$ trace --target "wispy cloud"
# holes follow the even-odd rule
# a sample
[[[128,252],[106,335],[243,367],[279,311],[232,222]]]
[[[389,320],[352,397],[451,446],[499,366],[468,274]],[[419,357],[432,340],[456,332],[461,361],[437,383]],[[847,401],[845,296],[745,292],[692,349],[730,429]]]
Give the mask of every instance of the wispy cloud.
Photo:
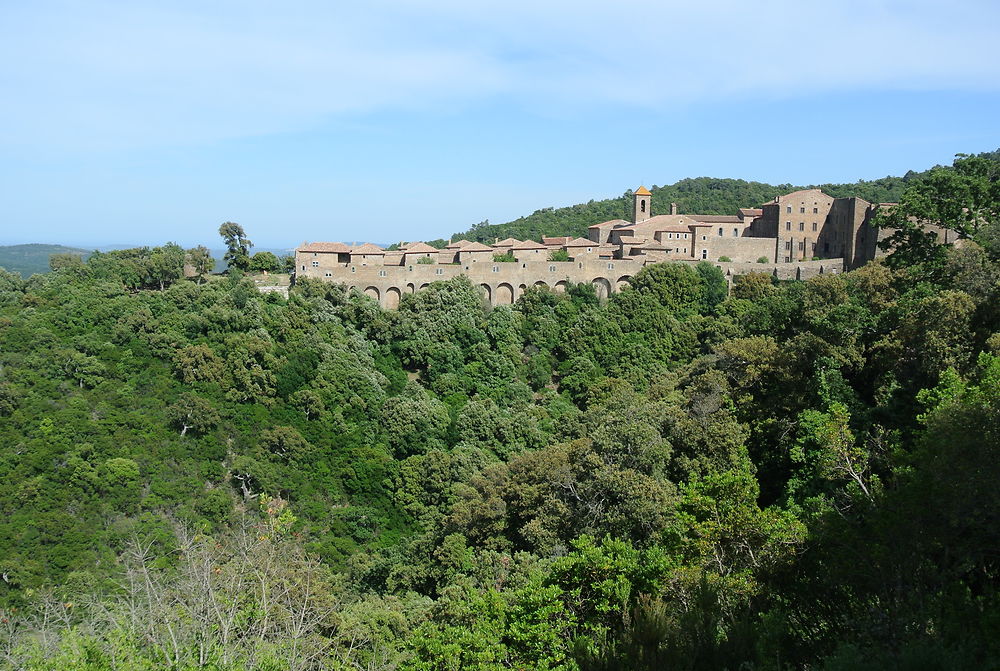
[[[123,148],[205,142],[314,127],[345,116],[386,109],[448,111],[469,105],[515,104],[549,114],[576,114],[594,107],[638,107],[658,109],[694,105],[752,105],[755,99],[797,98],[834,92],[855,93],[868,89],[993,90],[1000,88],[1000,62],[992,52],[1000,36],[1000,7],[993,1],[940,3],[923,0],[814,2],[800,0],[621,3],[594,2],[390,1],[355,3],[246,1],[209,3],[77,2],[42,1],[0,6],[0,81],[6,102],[0,108],[0,144],[32,147]]]

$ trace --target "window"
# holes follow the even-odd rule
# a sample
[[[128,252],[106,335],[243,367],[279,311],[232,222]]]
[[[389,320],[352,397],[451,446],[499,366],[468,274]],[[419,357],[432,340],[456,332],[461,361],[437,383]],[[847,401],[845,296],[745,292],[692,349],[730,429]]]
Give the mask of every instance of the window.
[[[812,222],[812,231],[815,232],[817,231],[817,226],[818,226],[817,222]]]
[[[590,247],[588,247],[587,250],[588,253],[591,253],[592,252],[592,248]]]
[[[646,201],[641,199],[640,204],[640,211],[644,213],[646,210]]]
[[[798,244],[798,250],[800,251],[804,251],[805,249],[805,245],[804,241],[800,241]]]
[[[805,226],[804,222],[800,222],[799,225],[799,231],[803,231],[805,230]]]
[[[814,253],[816,250],[816,243],[814,242],[812,243],[811,244],[811,249]]]
[[[444,270],[439,268],[435,270],[437,276],[438,275],[442,275]]]
[[[303,272],[304,271],[306,270],[306,266],[304,264],[301,268]]]
[[[352,273],[356,272],[356,267],[352,265],[351,270]]]
[[[704,249],[702,251],[702,259],[707,259],[707,251],[708,250]]]
[[[332,277],[332,273],[328,271],[326,272],[325,273],[325,277]]]
[[[791,248],[791,243],[790,241],[786,241],[785,244],[785,248],[786,250],[790,250]]]
[[[733,231],[733,237],[738,237],[739,233],[737,228],[734,228]]]
[[[496,273],[500,271],[499,270],[498,266],[494,265],[493,267],[492,265],[492,272]]]
[[[702,239],[703,241],[707,240],[707,236],[703,235],[702,234]]]
[[[818,208],[816,207],[813,208],[813,213],[816,214],[818,214]]]
[[[317,267],[319,266],[319,262],[314,260],[311,264],[313,267]]]
[[[318,255],[315,251],[312,255],[313,257],[317,257]]]
[[[607,266],[608,269],[614,269],[614,264],[612,263],[608,263]]]
[[[720,227],[718,230],[718,236],[721,237],[723,236],[723,228]]]
[[[792,222],[788,221],[786,223],[786,231],[790,231],[791,229],[791,223]]]
[[[555,272],[556,268],[557,267],[553,265],[549,265],[549,271],[551,272]]]
[[[805,207],[800,207],[800,213],[805,213]]]
[[[668,233],[668,239],[673,239],[673,233]]]
[[[689,234],[685,233],[684,232],[683,237],[685,240],[688,239],[688,235]]]
[[[790,213],[792,212],[792,208],[790,205],[786,207],[786,213]]]
[[[382,277],[386,277],[386,271],[382,270],[381,269],[378,273],[379,276]]]
[[[790,257],[787,256],[783,258],[785,263],[789,263],[790,261]]]

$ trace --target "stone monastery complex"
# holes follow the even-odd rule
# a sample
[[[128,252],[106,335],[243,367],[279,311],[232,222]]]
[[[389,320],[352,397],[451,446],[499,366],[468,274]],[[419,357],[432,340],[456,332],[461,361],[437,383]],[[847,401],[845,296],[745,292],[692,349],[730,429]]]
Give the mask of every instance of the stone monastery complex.
[[[679,214],[674,203],[669,214],[651,215],[651,193],[642,186],[634,192],[632,221],[614,220],[590,226],[587,238],[547,237],[540,242],[506,239],[490,245],[460,239],[440,250],[418,241],[390,251],[369,243],[356,246],[335,242],[305,243],[295,250],[295,278],[317,278],[359,289],[391,310],[398,306],[401,296],[427,287],[432,282],[464,274],[481,287],[492,305],[511,304],[529,287],[542,284],[558,291],[570,283],[591,282],[601,299],[625,285],[644,265],[667,261],[696,263],[707,260],[720,267],[728,277],[751,272],[769,272],[781,279],[803,279],[821,273],[835,273],[862,265],[877,256],[879,231],[868,223],[879,206],[858,198],[834,198],[815,188],[782,195],[758,209],[740,209],[734,216]],[[552,261],[551,254],[563,250],[570,260]],[[496,262],[495,256],[515,260]]]

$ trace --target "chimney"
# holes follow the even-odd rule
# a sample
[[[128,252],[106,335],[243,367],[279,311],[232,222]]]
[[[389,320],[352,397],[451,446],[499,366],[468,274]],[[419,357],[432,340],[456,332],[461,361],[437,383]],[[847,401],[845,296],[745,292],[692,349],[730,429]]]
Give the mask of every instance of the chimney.
[[[677,215],[678,213],[678,207],[676,202],[671,202],[670,207],[670,214],[673,215]]]

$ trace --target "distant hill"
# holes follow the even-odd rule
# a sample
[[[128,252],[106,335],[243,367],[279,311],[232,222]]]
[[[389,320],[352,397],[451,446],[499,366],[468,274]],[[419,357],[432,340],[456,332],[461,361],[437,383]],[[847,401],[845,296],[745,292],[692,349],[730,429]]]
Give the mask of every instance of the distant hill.
[[[23,245],[0,246],[0,267],[12,272],[19,272],[22,277],[26,278],[33,274],[50,272],[49,257],[53,254],[79,254],[85,261],[93,250],[89,250],[53,244],[21,244]],[[216,262],[214,272],[222,272],[226,270],[226,265],[223,259],[225,249],[211,249],[211,253]],[[251,250],[251,254],[263,251],[270,251],[280,258],[285,255],[294,254],[294,250],[285,248],[255,248]],[[127,249],[130,245],[112,245],[96,247],[101,251]],[[134,248],[142,245],[133,245]]]
[[[857,196],[873,202],[894,202],[899,198],[907,181],[919,174],[912,172],[903,177],[891,177],[848,184],[826,184],[807,186],[797,186],[789,184],[774,185],[741,180],[704,177],[684,179],[670,185],[649,187],[652,194],[652,213],[657,214],[670,213],[670,203],[676,202],[680,213],[717,214],[735,214],[738,208],[757,207],[779,195],[802,188],[820,188],[829,195],[839,197]],[[540,240],[542,236],[556,236],[565,235],[586,237],[589,225],[615,219],[630,219],[632,190],[619,197],[558,208],[543,208],[531,214],[503,224],[479,223],[468,230],[454,235],[454,239],[464,238],[488,243],[509,237]]]
[[[49,271],[49,257],[53,254],[77,254],[85,259],[90,254],[89,250],[52,244],[20,244],[22,245],[0,246],[0,266],[10,272],[18,272],[25,278],[36,273],[44,273]]]

